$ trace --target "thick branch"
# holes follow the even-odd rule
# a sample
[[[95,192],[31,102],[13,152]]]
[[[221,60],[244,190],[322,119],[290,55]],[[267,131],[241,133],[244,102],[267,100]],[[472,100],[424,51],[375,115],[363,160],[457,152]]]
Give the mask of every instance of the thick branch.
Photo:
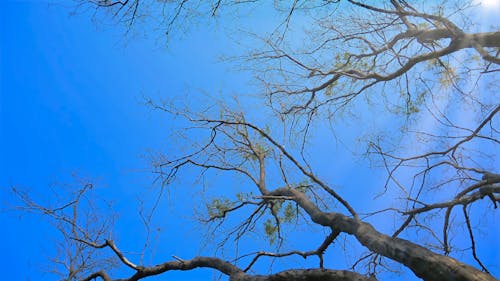
[[[312,281],[316,280],[339,281],[375,281],[376,279],[372,277],[367,277],[355,272],[343,270],[315,269],[309,269],[289,270],[269,275],[250,275],[245,273],[238,267],[226,261],[212,257],[196,257],[190,260],[183,260],[179,259],[161,264],[153,267],[141,268],[132,276],[126,279],[118,279],[121,281],[136,281],[151,276],[160,274],[167,271],[178,270],[184,271],[199,268],[212,268],[230,277],[229,281],[265,281],[292,280],[303,281],[308,280]],[[111,281],[111,279],[103,270],[90,275],[82,280],[89,281],[99,277],[105,281]]]
[[[350,234],[355,236],[359,242],[370,250],[374,252],[403,264],[409,268],[419,277],[429,281],[458,280],[496,280],[494,277],[475,268],[460,262],[452,258],[437,254],[423,247],[403,239],[390,237],[375,230],[372,225],[346,216],[339,213],[324,213],[303,194],[295,190],[287,188],[281,188],[271,192],[272,195],[283,196],[291,196],[295,197],[295,201],[308,213],[313,222],[329,227],[336,230]]]
[[[87,281],[94,280],[99,277],[103,280],[106,281],[110,281],[112,280],[105,271],[99,271],[92,274],[81,280],[82,281]]]
[[[163,263],[152,267],[147,267],[140,270],[130,278],[127,280],[131,281],[135,281],[145,277],[156,275],[169,271],[175,270],[179,270],[184,271],[191,270],[197,268],[210,268],[215,269],[226,275],[231,275],[243,272],[239,268],[232,264],[226,261],[217,258],[209,257],[196,257],[190,260],[172,261]]]
[[[289,270],[270,275],[258,275],[254,276],[250,275],[236,276],[229,281],[277,281],[281,280],[300,281],[369,281],[376,281],[375,277],[367,277],[358,273],[350,271],[342,270],[314,269],[301,269],[297,270]]]

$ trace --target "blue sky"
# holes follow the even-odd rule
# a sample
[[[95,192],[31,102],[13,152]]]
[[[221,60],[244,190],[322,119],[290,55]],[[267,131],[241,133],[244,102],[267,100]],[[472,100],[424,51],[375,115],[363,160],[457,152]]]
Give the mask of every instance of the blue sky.
[[[132,200],[145,188],[150,188],[153,177],[150,172],[149,153],[164,148],[168,120],[143,105],[145,97],[183,95],[186,87],[215,89],[228,82],[214,77],[229,77],[222,66],[216,63],[215,54],[221,46],[217,46],[214,38],[197,33],[180,45],[173,44],[168,52],[157,45],[154,39],[144,40],[139,36],[124,40],[122,31],[111,28],[100,28],[85,15],[70,16],[72,8],[35,1],[2,1],[0,5],[1,35],[1,74],[0,127],[2,206],[11,207],[9,187],[20,186],[43,198],[49,186],[72,181],[71,175],[76,173],[80,177],[90,177],[104,187],[123,196],[115,203],[117,209],[122,208],[121,201]],[[52,246],[54,232],[49,224],[38,217],[2,212],[2,225],[7,226],[2,236],[9,242],[2,244],[2,264],[9,270],[4,280],[45,280],[43,273],[47,258],[54,254]],[[125,215],[117,224],[127,224]]]
[[[49,222],[38,217],[11,211],[12,199],[9,189],[13,185],[26,189],[35,196],[46,199],[51,186],[73,181],[72,174],[92,178],[106,195],[115,194],[114,209],[123,215],[116,220],[116,228],[121,244],[135,250],[141,248],[142,229],[139,218],[128,214],[135,213],[137,207],[128,203],[141,197],[145,200],[157,194],[151,188],[154,177],[150,172],[149,155],[155,151],[176,149],[175,144],[167,141],[172,120],[144,105],[144,97],[181,97],[198,91],[234,93],[248,86],[244,74],[234,73],[230,67],[218,61],[218,54],[235,52],[236,48],[224,35],[208,28],[198,27],[181,41],[173,41],[168,50],[164,49],[155,35],[145,37],[139,33],[123,38],[123,30],[107,26],[103,27],[85,15],[71,15],[72,8],[60,5],[50,5],[44,1],[27,1],[5,0],[0,2],[0,179],[2,210],[0,217],[4,229],[2,234],[1,259],[4,280],[39,280],[56,279],[48,271],[47,259],[54,255],[53,241],[59,237]],[[182,255],[187,258],[200,254],[211,254],[198,241],[203,241],[202,228],[190,224],[190,214],[174,220],[162,216],[167,231],[161,234],[164,241],[176,241],[158,247],[157,261],[169,259],[171,255]],[[351,185],[364,184],[365,177],[352,177],[361,171],[368,173],[368,165],[341,158],[329,168],[341,184],[350,181]],[[196,196],[196,190],[175,190],[170,193],[165,208],[172,213],[185,211],[192,214],[189,204],[191,197]],[[170,280],[202,280],[213,275],[209,271],[199,270],[193,273],[170,273],[164,278]],[[498,243],[482,253],[490,262],[498,258]],[[328,156],[322,155],[313,161],[320,163],[327,160]],[[306,229],[296,235],[310,237]],[[369,198],[355,204],[362,206]],[[357,193],[345,195],[355,198]]]

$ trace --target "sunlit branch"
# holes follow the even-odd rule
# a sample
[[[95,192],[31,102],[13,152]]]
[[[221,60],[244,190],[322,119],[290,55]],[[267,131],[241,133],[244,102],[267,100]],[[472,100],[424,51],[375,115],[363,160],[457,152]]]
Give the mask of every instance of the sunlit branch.
[[[122,263],[135,270],[138,270],[140,267],[129,261],[124,255],[116,246],[113,240],[106,240],[104,243],[100,244],[90,241],[88,241],[74,237],[72,239],[76,241],[80,242],[97,249],[101,249],[107,247],[111,248],[112,250]]]

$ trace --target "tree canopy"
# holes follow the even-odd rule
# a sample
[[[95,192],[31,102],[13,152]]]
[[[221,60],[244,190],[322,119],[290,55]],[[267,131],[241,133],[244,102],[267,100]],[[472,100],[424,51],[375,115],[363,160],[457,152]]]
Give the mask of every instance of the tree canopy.
[[[176,142],[177,148],[152,155],[154,185],[163,194],[172,189],[192,189],[208,194],[184,203],[192,203],[212,245],[213,256],[185,257],[180,253],[157,264],[143,262],[143,255],[152,255],[153,246],[144,247],[142,255],[128,255],[127,245],[119,244],[103,202],[92,196],[94,185],[86,181],[64,197],[64,204],[45,206],[21,190],[14,189],[26,209],[50,217],[64,236],[66,252],[64,280],[141,280],[158,275],[168,276],[169,271],[209,268],[231,280],[382,280],[405,273],[426,280],[495,280],[500,274],[498,263],[483,260],[477,246],[485,236],[496,236],[490,231],[497,223],[500,191],[498,114],[499,110],[500,25],[479,23],[481,5],[473,1],[299,1],[267,1],[123,0],[79,0],[77,11],[91,11],[98,24],[104,22],[120,24],[130,41],[138,29],[166,39],[167,44],[187,37],[197,25],[209,25],[226,33],[243,46],[238,55],[222,60],[253,76],[251,84],[230,98],[230,94],[210,93],[202,99],[202,95],[183,98],[147,99],[147,105],[175,120],[171,140]],[[148,211],[139,211],[148,232],[155,227],[151,215],[167,212],[158,205],[163,196],[155,197]],[[341,255],[351,256],[341,269],[331,260]],[[264,263],[280,262],[279,271],[261,269]],[[294,257],[308,259],[307,268],[294,266]],[[308,240],[307,249],[297,246],[299,240]],[[348,179],[339,180],[341,173],[349,173]],[[341,167],[347,162],[355,163],[346,168]],[[265,18],[261,26],[254,22]]]

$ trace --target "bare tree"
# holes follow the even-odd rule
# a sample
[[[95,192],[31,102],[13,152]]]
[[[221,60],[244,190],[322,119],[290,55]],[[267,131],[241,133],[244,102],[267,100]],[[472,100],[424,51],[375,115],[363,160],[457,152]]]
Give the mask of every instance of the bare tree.
[[[72,231],[63,233],[78,247],[111,250],[119,264],[134,271],[131,275],[121,280],[137,280],[175,270],[189,270],[201,267],[211,268],[234,280],[376,280],[379,273],[395,264],[402,265],[424,280],[496,280],[476,249],[476,232],[488,230],[488,225],[473,223],[470,208],[479,208],[494,217],[500,197],[500,176],[497,172],[499,143],[497,122],[499,113],[498,78],[500,59],[500,32],[498,26],[485,31],[474,25],[474,4],[461,1],[432,4],[421,1],[274,1],[275,11],[283,16],[278,26],[265,36],[259,33],[262,44],[243,58],[262,83],[262,94],[256,99],[261,101],[265,123],[243,106],[237,107],[223,101],[203,111],[195,111],[175,104],[150,101],[152,107],[183,120],[187,130],[201,131],[202,137],[185,139],[192,151],[181,155],[157,155],[154,170],[163,188],[174,185],[180,170],[194,168],[207,178],[236,176],[245,182],[240,187],[225,187],[231,198],[219,197],[208,203],[203,221],[217,229],[223,225],[231,226],[222,240],[221,247],[230,239],[241,241],[254,232],[264,231],[275,250],[262,249],[248,253],[236,252],[232,260],[215,257],[197,257],[187,260],[174,256],[172,260],[152,266],[131,261],[114,243],[111,235],[103,241],[101,231],[96,234],[77,227],[76,215],[57,215],[78,203],[77,199],[65,207],[46,209],[25,196],[20,196],[28,206],[72,227]],[[365,160],[386,171],[387,178],[373,198],[388,196],[399,203],[374,210],[359,210],[321,171],[321,167],[308,158],[312,136],[326,123],[331,125],[334,136],[342,140],[342,132],[335,129],[352,116],[368,122],[375,114],[383,114],[394,120],[391,127],[363,137],[367,146]],[[209,20],[242,7],[258,5],[260,1],[140,1],[81,0],[80,5],[101,11],[133,28],[137,19],[147,16],[161,19],[158,23],[169,35],[193,21]],[[355,260],[347,270],[336,270],[325,265],[325,251],[343,235],[360,243],[367,253]],[[287,225],[291,222],[329,231],[311,250],[281,249],[287,238]],[[316,256],[319,261],[316,268],[292,269],[266,275],[253,274],[254,265],[262,258],[284,259],[296,255],[304,257]],[[115,280],[103,269],[82,263],[69,267],[68,280]],[[470,245],[466,251],[476,262],[472,265],[461,262],[455,254],[460,247],[454,245],[449,236],[458,223],[464,225],[464,231],[457,234],[466,238]],[[381,216],[392,216],[400,224],[387,234],[378,231],[371,222]],[[461,115],[450,113],[450,108],[465,110],[473,117],[464,121]],[[300,35],[300,43],[290,39],[290,34]],[[363,187],[353,186],[353,192],[363,192]],[[453,216],[455,209],[461,209],[461,214]],[[432,126],[421,125],[426,119]],[[77,198],[89,190],[85,187]]]

